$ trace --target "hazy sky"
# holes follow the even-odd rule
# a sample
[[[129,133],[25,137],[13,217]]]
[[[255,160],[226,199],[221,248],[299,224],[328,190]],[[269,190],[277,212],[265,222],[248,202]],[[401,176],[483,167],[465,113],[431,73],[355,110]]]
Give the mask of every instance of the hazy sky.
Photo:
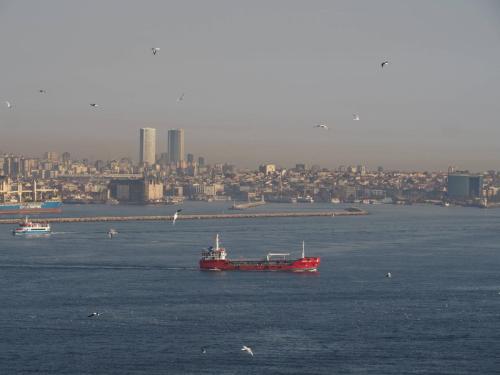
[[[36,156],[47,150],[68,151],[78,157],[101,158],[138,157],[140,127],[156,127],[160,152],[165,150],[167,128],[185,128],[187,152],[205,156],[209,162],[234,161],[237,165],[253,167],[262,162],[274,162],[288,167],[297,162],[333,167],[344,163],[407,169],[445,169],[450,165],[477,170],[500,169],[500,1],[435,0],[353,1],[276,0],[82,1],[0,1],[0,130],[0,150]],[[311,128],[322,121],[330,126],[329,132]],[[382,70],[379,63],[386,59],[392,62]],[[159,54],[153,57],[151,47],[161,47]],[[6,99],[14,105],[9,111],[3,103]],[[352,121],[352,113],[358,113],[361,121]],[[94,102],[102,105],[95,110],[88,105]],[[176,100],[185,91],[184,101]]]

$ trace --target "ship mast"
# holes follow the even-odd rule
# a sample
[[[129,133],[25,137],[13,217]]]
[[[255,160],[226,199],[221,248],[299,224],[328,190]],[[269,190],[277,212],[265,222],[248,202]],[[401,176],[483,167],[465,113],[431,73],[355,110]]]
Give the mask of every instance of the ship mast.
[[[303,240],[302,247],[302,258],[305,258],[305,243]]]
[[[217,232],[216,237],[216,245],[215,250],[219,250],[219,235]]]

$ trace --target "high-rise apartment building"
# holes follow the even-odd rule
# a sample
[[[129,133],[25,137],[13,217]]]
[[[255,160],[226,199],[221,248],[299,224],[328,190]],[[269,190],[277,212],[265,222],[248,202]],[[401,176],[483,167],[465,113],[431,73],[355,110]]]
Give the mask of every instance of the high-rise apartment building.
[[[58,153],[53,151],[49,151],[44,153],[44,159],[50,161],[54,162],[58,162],[59,160],[59,155]]]
[[[184,129],[172,129],[168,131],[168,138],[167,142],[169,162],[172,163],[178,163],[184,161]]]
[[[156,142],[156,128],[140,128],[140,163],[142,164],[146,163],[150,165],[155,164]]]
[[[68,152],[64,152],[62,155],[62,159],[63,163],[69,163],[71,159],[71,154]]]

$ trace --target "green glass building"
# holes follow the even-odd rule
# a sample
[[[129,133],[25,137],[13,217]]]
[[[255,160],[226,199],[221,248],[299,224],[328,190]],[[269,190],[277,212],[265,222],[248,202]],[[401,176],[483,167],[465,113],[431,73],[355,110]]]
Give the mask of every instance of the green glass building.
[[[449,174],[447,184],[448,197],[454,199],[467,199],[478,198],[482,196],[483,177],[479,175],[461,174]]]

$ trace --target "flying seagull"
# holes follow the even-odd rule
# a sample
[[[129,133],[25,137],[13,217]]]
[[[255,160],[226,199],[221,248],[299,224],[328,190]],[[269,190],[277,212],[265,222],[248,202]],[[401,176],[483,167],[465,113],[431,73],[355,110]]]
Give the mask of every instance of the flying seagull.
[[[46,90],[45,89],[41,89],[40,88],[39,93],[43,93],[41,94],[46,93]]]
[[[251,348],[244,345],[241,349],[241,351],[245,351],[252,356],[254,356],[253,352]]]
[[[386,275],[387,278],[391,278],[392,276],[392,275],[389,271]]]
[[[95,103],[91,103],[90,106],[93,107],[98,107],[99,105]]]
[[[99,317],[100,315],[100,313],[98,312],[92,312],[89,316],[88,314],[88,318]]]
[[[152,50],[153,55],[156,55],[160,50],[161,49],[157,47],[153,47]]]
[[[179,214],[182,210],[183,209],[178,209],[175,213],[173,217],[173,224],[174,226],[177,219]]]
[[[355,121],[359,121],[360,119],[359,115],[355,114],[353,114],[353,120]]]
[[[389,64],[389,61],[385,60],[387,61],[383,61],[381,64],[381,66],[383,69],[385,65]]]
[[[9,101],[5,101],[5,103],[8,109],[9,107],[9,110],[12,106],[10,102]]]
[[[329,129],[327,125],[325,124],[319,124],[313,127],[315,128],[319,128],[327,130]]]
[[[179,102],[184,100],[185,93],[180,94],[182,95],[176,100]]]
[[[201,348],[201,353],[204,354],[208,353],[207,352],[206,348],[204,347]]]

